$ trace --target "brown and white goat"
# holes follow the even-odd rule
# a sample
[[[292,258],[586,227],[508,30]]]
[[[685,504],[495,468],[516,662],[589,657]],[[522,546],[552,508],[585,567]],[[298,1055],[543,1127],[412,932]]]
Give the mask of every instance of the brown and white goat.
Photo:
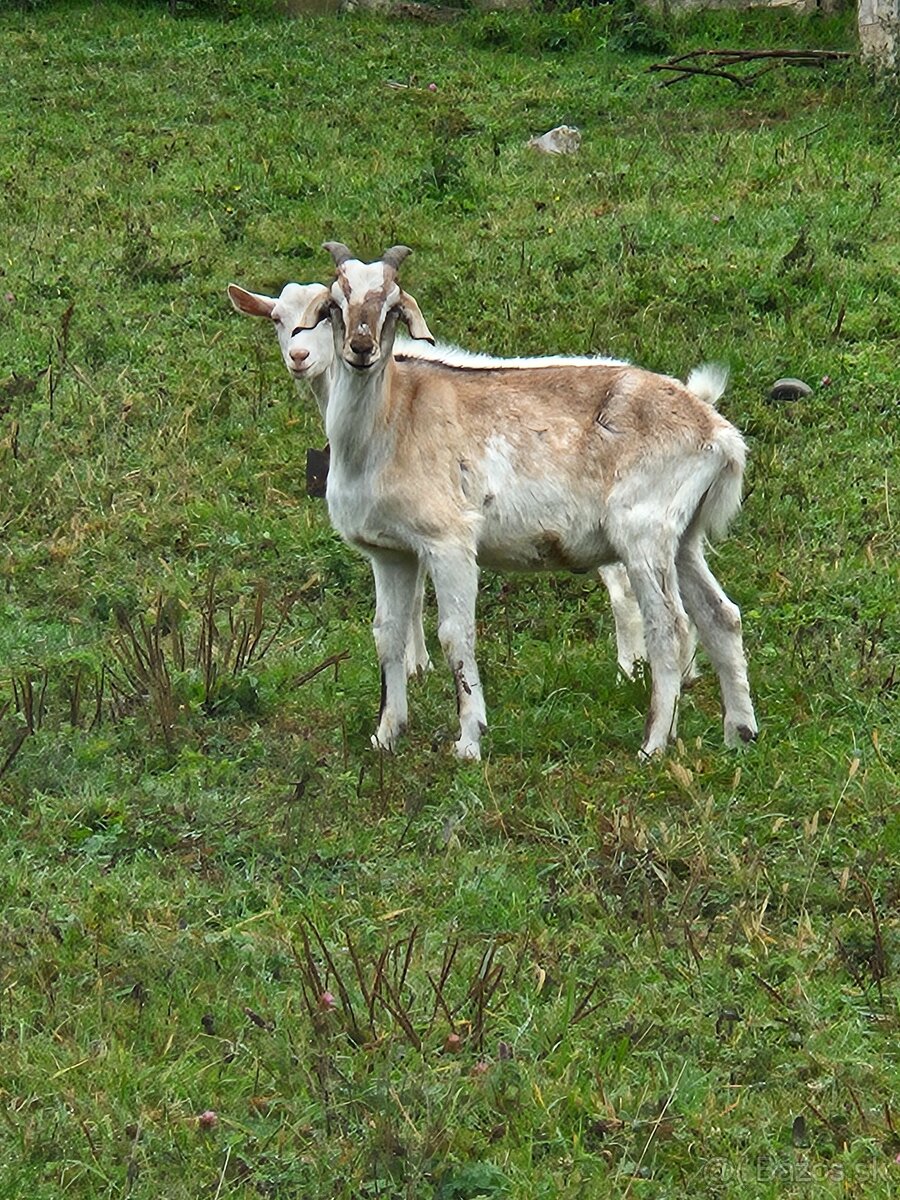
[[[312,329],[301,329],[296,323],[313,303],[330,294],[325,285],[288,283],[277,298],[253,292],[231,283],[227,290],[234,309],[244,314],[267,319],[274,328],[288,373],[297,385],[308,383],[321,415],[325,420],[334,372],[335,347],[330,321],[325,319]],[[618,663],[624,675],[632,678],[637,664],[647,659],[641,617],[622,563],[600,566],[599,572],[608,590],[615,624]],[[407,642],[406,663],[408,676],[419,676],[431,666],[424,635],[422,616],[423,606],[424,568],[420,563],[420,579]],[[429,358],[452,362],[456,358],[466,365],[485,360],[450,347],[423,346],[421,342],[394,343],[395,358],[400,359],[399,374],[406,370],[406,360]],[[696,675],[695,653],[696,647],[693,634],[681,651],[685,680]],[[544,359],[533,358],[525,360],[490,360],[494,366],[501,365],[538,367]]]
[[[619,362],[590,359],[496,360],[446,361],[411,358],[401,367],[392,354],[398,320],[404,320],[413,339],[433,340],[417,304],[397,283],[397,271],[410,250],[393,246],[378,262],[363,264],[341,243],[326,243],[338,270],[329,295],[314,299],[296,327],[311,330],[330,314],[337,358],[325,419],[331,452],[327,500],[332,523],[341,535],[370,559],[376,586],[375,640],[382,672],[382,709],[373,743],[391,750],[407,722],[405,648],[422,567],[433,579],[439,614],[438,636],[455,677],[461,730],[455,749],[462,758],[478,758],[487,715],[474,651],[478,565],[504,570],[585,570],[622,562],[641,613],[653,688],[641,753],[661,752],[675,732],[683,666],[680,650],[687,642],[690,617],[719,678],[724,704],[725,741],[731,746],[754,739],[757,727],[748,686],[739,611],[720,589],[704,558],[704,538],[722,532],[739,507],[746,448],[738,432],[711,406],[724,381],[708,368],[693,372],[687,384]]]

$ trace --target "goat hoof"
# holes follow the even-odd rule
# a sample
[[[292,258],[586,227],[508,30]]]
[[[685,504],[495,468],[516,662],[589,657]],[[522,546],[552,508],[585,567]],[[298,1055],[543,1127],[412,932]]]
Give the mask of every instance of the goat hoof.
[[[645,764],[661,757],[665,752],[665,746],[642,746],[638,753],[638,760],[640,764]]]
[[[403,732],[405,727],[400,727],[392,731],[377,731],[371,736],[370,741],[372,749],[382,752],[390,754],[394,753],[395,748],[398,738]]]
[[[730,748],[739,748],[750,744],[756,741],[758,736],[758,731],[755,724],[751,724],[743,723],[726,726],[725,735],[726,746]]]
[[[457,757],[463,761],[480,761],[481,757],[480,749],[479,745],[467,740],[461,739],[455,743],[454,748]]]

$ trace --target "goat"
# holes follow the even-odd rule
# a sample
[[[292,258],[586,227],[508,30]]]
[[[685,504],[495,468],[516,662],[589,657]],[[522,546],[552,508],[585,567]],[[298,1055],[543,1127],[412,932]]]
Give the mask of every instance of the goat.
[[[335,351],[331,326],[324,321],[309,331],[296,325],[312,302],[329,293],[324,285],[288,283],[277,298],[250,292],[235,284],[229,284],[227,291],[233,307],[243,314],[265,318],[273,322],[287,371],[298,386],[303,382],[309,384],[324,422],[330,392]],[[647,659],[640,611],[631,591],[626,571],[620,562],[600,567],[599,572],[609,594],[615,627],[618,665],[624,676],[633,678],[637,664]],[[408,676],[418,676],[431,669],[422,622],[422,592],[424,576],[423,570],[407,642],[406,662]],[[456,355],[465,365],[481,360],[454,347],[425,347],[413,341],[395,343],[395,357],[399,359],[401,373],[408,358],[450,360]],[[691,626],[691,635],[681,652],[684,680],[689,681],[696,677],[696,639]],[[539,358],[515,361],[517,365],[541,366],[544,360]],[[497,366],[512,360],[496,360]]]
[[[739,505],[745,452],[741,436],[709,403],[723,388],[708,369],[692,373],[687,385],[616,361],[587,359],[491,360],[462,364],[425,359],[395,364],[392,353],[398,319],[406,321],[412,338],[434,341],[417,304],[396,282],[407,247],[392,247],[377,263],[363,264],[341,243],[327,243],[338,272],[329,294],[313,300],[296,327],[311,330],[330,314],[336,357],[325,425],[333,453],[327,495],[332,523],[371,562],[376,586],[375,640],[382,672],[382,709],[373,743],[391,750],[407,722],[405,643],[422,567],[431,574],[438,603],[440,640],[455,676],[460,720],[459,757],[478,759],[487,716],[474,651],[478,564],[505,569],[587,569],[622,562],[640,609],[652,675],[651,703],[641,750],[646,757],[663,749],[675,730],[682,666],[678,649],[687,643],[689,613],[721,681],[725,712],[725,739],[730,746],[753,739],[757,728],[747,681],[739,613],[716,582],[702,555],[705,534],[721,532]]]

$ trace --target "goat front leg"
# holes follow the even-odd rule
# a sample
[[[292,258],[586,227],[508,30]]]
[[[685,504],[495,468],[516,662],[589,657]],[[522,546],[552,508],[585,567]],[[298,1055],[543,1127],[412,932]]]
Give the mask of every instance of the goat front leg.
[[[460,759],[478,760],[481,756],[480,747],[481,737],[486,728],[486,715],[482,687],[475,657],[475,619],[478,573],[474,551],[465,547],[439,548],[428,555],[427,566],[434,585],[438,608],[438,636],[455,680],[461,734],[455,745],[455,752]]]
[[[408,677],[420,677],[431,670],[431,662],[424,636],[423,617],[425,570],[424,564],[420,563],[418,569],[413,606],[411,614],[406,646],[406,671]]]
[[[407,693],[408,648],[417,594],[421,597],[421,575],[416,557],[386,551],[371,553],[371,563],[375,583],[376,603],[373,631],[381,672],[381,703],[378,727],[372,738],[374,748],[392,751],[398,738],[405,730],[408,718]]]

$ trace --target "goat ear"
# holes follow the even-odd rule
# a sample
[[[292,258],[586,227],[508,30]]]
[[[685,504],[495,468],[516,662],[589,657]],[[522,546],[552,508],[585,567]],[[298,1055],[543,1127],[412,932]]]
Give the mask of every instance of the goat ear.
[[[301,329],[307,330],[313,328],[329,315],[335,304],[328,289],[323,287],[320,295],[310,302],[297,321],[297,326]]]
[[[270,317],[276,303],[275,299],[247,291],[235,284],[228,284],[227,292],[232,304],[237,311],[253,316]]]
[[[418,340],[425,340],[434,345],[434,339],[416,302],[410,295],[402,291],[398,311],[401,318],[407,325],[411,338]]]

